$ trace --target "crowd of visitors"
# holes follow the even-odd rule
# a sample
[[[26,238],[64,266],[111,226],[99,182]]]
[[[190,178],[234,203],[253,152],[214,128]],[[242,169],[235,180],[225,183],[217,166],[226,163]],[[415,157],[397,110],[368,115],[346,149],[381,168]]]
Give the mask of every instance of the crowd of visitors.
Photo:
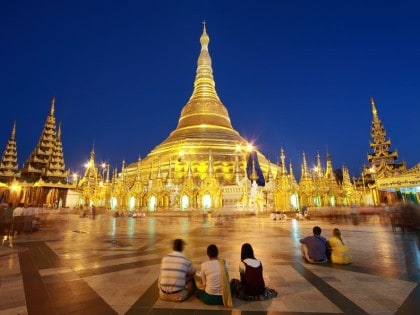
[[[23,233],[31,233],[40,229],[40,219],[39,212],[38,208],[30,204],[25,206],[23,203],[19,203],[15,208],[12,203],[4,203],[0,205],[0,235],[3,237],[7,237],[17,235]]]

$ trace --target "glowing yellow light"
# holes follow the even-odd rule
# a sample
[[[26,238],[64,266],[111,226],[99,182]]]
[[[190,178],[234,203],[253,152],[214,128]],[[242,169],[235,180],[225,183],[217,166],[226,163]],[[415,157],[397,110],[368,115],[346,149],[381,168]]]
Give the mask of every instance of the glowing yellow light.
[[[236,146],[236,152],[240,152],[241,150],[241,146],[242,145],[238,144]]]
[[[14,191],[16,191],[20,190],[20,185],[16,184],[14,184],[11,186],[11,190]]]
[[[85,168],[89,168],[90,166],[90,161],[89,161],[87,162],[86,162],[84,166]]]
[[[254,149],[253,144],[252,143],[248,143],[246,147],[246,149],[248,152],[252,152]]]

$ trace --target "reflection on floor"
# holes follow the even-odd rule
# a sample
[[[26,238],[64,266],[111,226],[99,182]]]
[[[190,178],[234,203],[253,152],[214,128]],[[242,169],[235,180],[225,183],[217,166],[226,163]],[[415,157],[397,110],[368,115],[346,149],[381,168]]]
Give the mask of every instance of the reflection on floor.
[[[0,314],[101,314],[312,314],[416,314],[420,308],[420,276],[419,231],[393,232],[390,226],[375,224],[355,225],[312,221],[271,221],[268,216],[229,217],[209,218],[198,215],[178,217],[151,216],[144,218],[113,217],[101,214],[93,220],[70,214],[50,214],[44,214],[41,231],[30,234],[21,234],[4,241],[0,249]],[[211,242],[218,245],[221,257],[228,261],[230,278],[237,277],[241,243],[248,242],[253,245],[256,256],[263,262],[266,285],[279,291],[279,296],[269,301],[245,302],[234,299],[234,306],[231,310],[220,306],[207,306],[194,297],[184,302],[176,303],[158,300],[157,281],[162,256],[171,250],[171,241],[175,238],[184,238],[187,242],[185,253],[197,268],[206,258],[206,248]],[[320,225],[323,230],[322,235],[329,237],[334,227],[339,227],[351,250],[353,264],[345,266],[331,265],[311,265],[303,262],[300,256],[299,238],[311,234],[313,225]]]

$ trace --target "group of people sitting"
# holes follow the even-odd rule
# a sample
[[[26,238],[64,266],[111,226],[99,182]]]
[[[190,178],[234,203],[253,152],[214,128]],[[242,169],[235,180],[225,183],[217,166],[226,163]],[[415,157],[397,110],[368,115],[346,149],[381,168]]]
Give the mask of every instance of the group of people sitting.
[[[206,304],[213,305],[223,305],[227,307],[232,307],[232,296],[247,301],[265,300],[275,297],[278,293],[273,289],[266,287],[263,276],[263,269],[261,261],[255,258],[252,246],[247,243],[243,244],[241,250],[241,262],[239,268],[240,279],[235,279],[229,280],[229,276],[226,261],[217,257],[219,252],[217,245],[212,244],[207,247],[207,252],[208,260],[201,264],[200,271],[196,271],[191,262],[182,252],[186,243],[181,239],[176,239],[173,243],[173,252],[163,257],[161,266],[161,270],[158,283],[159,289],[159,296],[162,300],[175,301],[183,301],[187,299],[196,291],[196,296]]]
[[[321,236],[322,229],[318,226],[314,226],[313,229],[313,235],[300,239],[302,254],[305,260],[310,263],[325,263],[329,261],[335,264],[350,264],[352,260],[350,255],[348,246],[342,237],[341,232],[338,228],[334,228],[332,237],[327,240],[325,237]]]
[[[191,262],[183,253],[185,242],[181,239],[175,239],[173,243],[173,252],[163,257],[158,283],[159,291],[159,296],[162,300],[175,301],[184,301],[196,292],[196,296],[206,304],[213,305],[223,305],[227,307],[232,307],[232,296],[245,301],[258,301],[270,299],[278,295],[276,290],[266,287],[263,275],[263,267],[261,261],[256,258],[252,246],[248,243],[244,243],[241,248],[241,261],[239,267],[240,278],[230,280],[225,260],[218,258],[219,251],[216,245],[212,244],[207,247],[208,260],[202,263],[199,271],[196,271]],[[313,230],[313,235],[300,239],[302,254],[305,260],[310,263],[325,263],[329,261],[336,264],[351,264],[351,257],[348,252],[348,247],[342,237],[341,232],[338,228],[333,229],[333,236],[328,240],[321,235],[321,229],[318,225]]]

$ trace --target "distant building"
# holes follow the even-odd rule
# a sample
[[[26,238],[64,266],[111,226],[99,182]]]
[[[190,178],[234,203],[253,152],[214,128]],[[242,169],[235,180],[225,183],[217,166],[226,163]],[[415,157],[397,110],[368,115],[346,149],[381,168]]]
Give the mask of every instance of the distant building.
[[[375,205],[388,204],[394,204],[400,202],[412,202],[418,205],[420,189],[420,163],[408,170],[405,161],[398,161],[398,154],[397,150],[391,150],[391,143],[390,139],[386,137],[386,131],[381,120],[380,120],[375,102],[373,98],[371,98],[372,113],[373,117],[371,127],[371,137],[370,146],[373,152],[367,155],[368,165],[364,166],[360,179],[357,180],[358,187],[368,188],[371,192],[372,199],[371,203]]]
[[[73,185],[67,182],[69,171],[65,169],[63,149],[61,139],[61,124],[57,129],[55,118],[55,100],[53,97],[50,112],[47,118],[40,136],[38,143],[23,166],[22,169],[18,170],[16,143],[16,123],[14,123],[10,139],[7,144],[1,159],[0,166],[0,181],[2,184],[0,188],[1,197],[4,202],[11,202],[15,204],[21,202],[41,206],[46,206],[52,208],[64,207],[66,203],[67,192]]]

